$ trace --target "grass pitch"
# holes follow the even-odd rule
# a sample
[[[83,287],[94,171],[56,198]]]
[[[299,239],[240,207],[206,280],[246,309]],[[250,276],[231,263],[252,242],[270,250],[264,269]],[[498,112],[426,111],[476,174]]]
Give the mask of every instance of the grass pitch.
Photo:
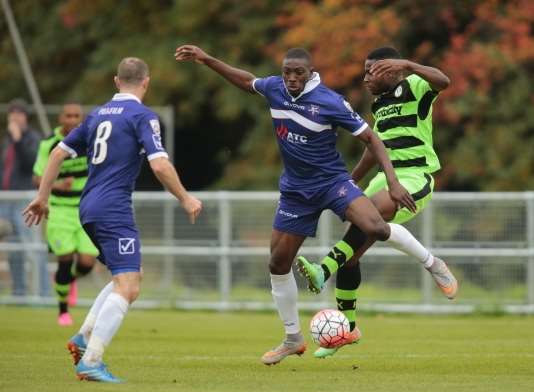
[[[307,391],[411,391],[471,391],[534,391],[534,318],[514,316],[428,316],[360,315],[359,321],[364,337],[360,344],[342,349],[335,357],[323,360],[313,359],[314,346],[310,344],[307,353],[301,357],[291,357],[276,366],[268,367],[260,363],[259,358],[265,350],[279,343],[283,334],[277,316],[270,313],[221,313],[131,310],[107,352],[105,359],[114,374],[127,380],[125,385],[110,385],[77,381],[65,344],[76,328],[65,329],[55,326],[56,309],[0,307],[0,391],[98,391],[112,390],[157,392],[162,391],[274,391],[278,392]],[[79,324],[86,310],[74,310],[74,315]],[[306,326],[311,316],[307,314],[300,320]]]

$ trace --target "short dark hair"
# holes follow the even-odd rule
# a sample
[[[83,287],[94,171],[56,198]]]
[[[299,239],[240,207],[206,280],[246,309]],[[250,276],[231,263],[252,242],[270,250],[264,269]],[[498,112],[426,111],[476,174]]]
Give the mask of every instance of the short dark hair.
[[[7,112],[8,114],[14,112],[20,112],[26,114],[28,117],[29,113],[29,108],[27,102],[23,99],[18,98],[11,101],[10,101],[7,108]]]
[[[397,49],[396,49],[392,47],[382,47],[375,49],[368,54],[367,59],[370,60],[395,59],[399,59],[402,57],[401,56]]]
[[[149,76],[149,70],[148,66],[144,61],[139,58],[133,57],[127,57],[122,59],[118,66],[117,71],[117,76],[119,80],[127,84],[134,85],[139,85],[145,78]]]
[[[307,50],[303,48],[298,47],[296,48],[292,48],[288,50],[285,56],[285,59],[304,59],[308,61],[309,63],[313,62],[310,54]]]
[[[72,99],[68,99],[63,101],[61,112],[63,112],[64,111],[66,106],[79,106],[81,110],[81,111],[83,115],[83,106],[79,101]]]

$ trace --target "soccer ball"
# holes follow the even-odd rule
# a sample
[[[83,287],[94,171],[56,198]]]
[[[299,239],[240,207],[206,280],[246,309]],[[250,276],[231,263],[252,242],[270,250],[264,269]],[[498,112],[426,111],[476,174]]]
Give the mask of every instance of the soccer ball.
[[[338,346],[345,339],[345,335],[350,332],[350,325],[348,320],[344,314],[337,310],[328,309],[320,311],[314,315],[310,323],[310,331],[313,341],[321,347],[328,348],[332,348]]]

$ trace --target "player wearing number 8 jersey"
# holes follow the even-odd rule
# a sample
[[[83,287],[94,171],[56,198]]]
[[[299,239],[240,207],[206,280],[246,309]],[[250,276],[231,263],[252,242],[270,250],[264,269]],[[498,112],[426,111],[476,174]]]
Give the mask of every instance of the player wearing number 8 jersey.
[[[201,208],[201,202],[186,192],[162,145],[160,125],[157,116],[141,103],[149,84],[148,66],[142,60],[135,58],[124,58],[119,65],[115,82],[119,92],[109,102],[95,110],[53,150],[47,167],[41,181],[38,196],[24,211],[28,224],[38,224],[48,212],[47,204],[52,185],[58,174],[61,163],[69,156],[87,155],[89,165],[87,182],[80,200],[80,220],[85,230],[100,252],[99,258],[111,272],[113,279],[99,294],[80,330],[69,342],[68,347],[77,365],[76,370],[78,378],[94,381],[109,382],[121,382],[107,370],[102,360],[104,350],[120,326],[130,304],[137,298],[140,288],[141,261],[139,235],[135,224],[132,202],[132,193],[145,154],[157,178],[181,203],[193,223]]]

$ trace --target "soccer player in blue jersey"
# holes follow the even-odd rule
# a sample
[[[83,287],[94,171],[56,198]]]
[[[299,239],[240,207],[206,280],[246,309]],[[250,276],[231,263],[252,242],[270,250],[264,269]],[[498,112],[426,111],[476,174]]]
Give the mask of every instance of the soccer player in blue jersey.
[[[343,220],[347,220],[359,227],[369,237],[388,242],[397,248],[401,248],[410,254],[418,254],[421,246],[406,229],[399,225],[386,223],[372,203],[353,181],[336,149],[337,126],[346,129],[363,142],[384,170],[391,198],[400,205],[414,212],[416,208],[414,201],[409,193],[398,181],[383,144],[343,97],[322,84],[319,74],[314,71],[311,58],[308,52],[300,48],[295,48],[288,51],[282,63],[282,75],[259,78],[248,72],[231,66],[209,55],[196,46],[184,45],[176,49],[175,58],[179,61],[195,61],[208,67],[242,90],[264,96],[267,100],[284,166],[284,171],[280,179],[280,199],[274,220],[271,242],[271,256],[269,266],[271,276],[272,294],[285,328],[286,338],[280,345],[264,354],[262,360],[266,365],[276,364],[289,355],[303,353],[306,347],[300,327],[297,308],[297,286],[291,269],[295,256],[306,237],[315,235],[317,224],[322,211],[330,209]],[[359,340],[359,332],[356,328],[353,334],[347,337],[347,342]]]
[[[145,154],[155,175],[165,188],[177,198],[193,223],[201,210],[203,204],[185,190],[162,144],[160,125],[157,115],[141,103],[150,82],[148,66],[140,59],[128,56],[119,63],[115,84],[120,93],[114,95],[111,101],[96,109],[52,151],[48,164],[42,178],[37,197],[23,211],[28,225],[39,224],[48,214],[48,199],[62,163],[66,158],[84,155],[88,157],[88,179],[80,200],[80,220],[84,229],[100,252],[99,259],[109,268],[113,279],[98,295],[78,333],[69,341],[68,346],[76,365],[76,372],[79,379],[114,383],[122,381],[113,376],[102,361],[104,351],[118,330],[130,306],[139,295],[141,276],[141,259],[139,235],[134,218],[132,202],[132,194]]]

